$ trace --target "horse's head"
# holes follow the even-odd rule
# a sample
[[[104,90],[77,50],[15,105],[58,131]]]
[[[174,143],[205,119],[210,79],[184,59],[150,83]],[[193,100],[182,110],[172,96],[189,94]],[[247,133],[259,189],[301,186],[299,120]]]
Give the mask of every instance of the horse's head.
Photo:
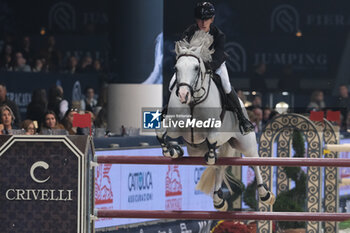
[[[186,40],[176,42],[175,51],[177,55],[177,61],[175,66],[176,78],[176,93],[179,98],[181,103],[185,104],[189,104],[191,102],[196,91],[198,91],[203,83],[203,80],[205,76],[205,68],[204,61],[211,61],[211,55],[214,51],[209,49],[209,47],[212,42],[212,36],[202,31],[199,31],[194,34],[193,38],[189,44]]]

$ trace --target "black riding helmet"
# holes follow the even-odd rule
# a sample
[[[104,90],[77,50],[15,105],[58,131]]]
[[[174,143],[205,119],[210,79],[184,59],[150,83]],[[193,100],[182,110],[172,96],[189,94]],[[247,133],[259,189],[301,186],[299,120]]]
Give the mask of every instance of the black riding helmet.
[[[196,19],[206,20],[207,19],[212,18],[215,14],[215,9],[212,3],[208,2],[201,2],[196,4],[198,5],[195,8],[195,12],[194,14]]]

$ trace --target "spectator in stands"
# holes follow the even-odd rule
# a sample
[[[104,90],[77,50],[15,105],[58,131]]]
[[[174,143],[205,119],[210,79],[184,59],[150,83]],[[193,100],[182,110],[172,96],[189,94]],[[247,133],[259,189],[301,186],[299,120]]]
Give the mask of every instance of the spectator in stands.
[[[107,128],[107,100],[108,90],[107,86],[103,86],[100,90],[98,100],[97,105],[94,112],[95,116],[96,116],[95,123],[96,128]]]
[[[241,101],[245,104],[247,100],[247,99],[242,90],[237,90],[237,94]]]
[[[23,57],[27,60],[28,64],[32,64],[34,55],[33,50],[32,52],[30,37],[28,36],[24,36],[22,40],[22,44],[20,46],[20,50],[19,50],[23,55]]]
[[[258,132],[257,121],[257,117],[253,111],[251,110],[247,110],[248,117],[251,122],[254,126],[255,130],[253,131]]]
[[[69,135],[76,135],[77,133],[77,127],[73,127],[73,121],[74,115],[78,113],[78,110],[76,109],[71,109],[67,111],[62,121],[64,128],[68,131]]]
[[[92,61],[93,61],[91,57],[92,56],[87,55],[85,56],[84,56],[81,62],[80,66],[78,70],[80,73],[84,73],[91,72],[92,68]]]
[[[49,36],[47,42],[46,46],[41,49],[40,53],[40,57],[41,57],[45,58],[49,71],[56,71],[60,68],[61,62],[61,53],[56,47],[56,40],[54,36]]]
[[[4,55],[1,68],[2,71],[12,71],[13,69],[13,65],[12,67],[13,62],[12,57],[11,55]]]
[[[64,129],[64,126],[58,123],[58,120],[56,115],[55,112],[49,110],[44,114],[43,123],[41,127],[41,129],[40,133],[45,135],[49,135],[53,134],[53,130],[58,129]]]
[[[348,117],[348,113],[350,108],[350,100],[349,96],[348,89],[347,85],[343,84],[339,86],[339,96],[337,100],[337,106],[339,109],[341,113],[342,119],[341,124],[341,128],[342,130],[346,130],[348,128],[346,122]]]
[[[27,107],[26,118],[35,121],[39,122],[38,123],[39,127],[41,127],[44,116],[44,115],[47,111],[47,105],[48,105],[47,101],[46,90],[44,89],[37,89],[33,91],[31,101]]]
[[[86,111],[94,112],[94,110],[97,105],[97,99],[95,97],[95,93],[93,88],[91,87],[87,87],[85,90],[85,97],[81,102],[80,104],[81,110]]]
[[[107,110],[106,108],[102,108],[99,112],[95,120],[94,124],[96,128],[103,128],[107,129]]]
[[[14,124],[18,127],[21,121],[21,117],[20,116],[18,107],[16,103],[12,101],[7,98],[7,89],[5,84],[0,84],[0,106],[7,105],[11,110],[14,116]]]
[[[34,60],[36,61],[35,62],[33,67],[32,68],[32,72],[43,72],[44,70],[44,64],[42,59],[38,58]]]
[[[271,108],[264,108],[263,113],[263,118],[262,120],[263,128],[267,123],[269,121],[272,110]]]
[[[253,100],[252,103],[252,107],[255,108],[262,108],[262,99],[260,95],[255,95]]]
[[[6,105],[2,105],[4,106],[1,106],[0,111],[1,120],[1,124],[3,124],[4,130],[3,128],[2,134],[3,134],[7,135],[12,134],[12,129],[14,129],[16,128],[14,124],[13,125],[14,121],[15,118],[13,113],[10,107]]]
[[[1,70],[6,71],[10,71],[12,70],[13,62],[13,52],[12,45],[8,44],[6,44],[3,49],[1,56]]]
[[[28,119],[26,120],[24,120],[21,124],[21,129],[25,130],[25,135],[35,135],[36,133],[36,129],[33,121]]]
[[[26,60],[23,56],[21,52],[17,52],[15,55],[15,64],[13,68],[13,71],[18,72],[31,72],[31,69],[29,65],[28,66]]]
[[[307,106],[307,111],[319,111],[324,110],[326,106],[324,100],[324,95],[322,91],[318,90],[314,91],[313,91],[310,99],[310,103]]]
[[[77,69],[78,61],[77,57],[73,55],[74,56],[70,56],[68,60],[67,69],[66,67],[65,73],[69,73],[72,74],[76,73]]]
[[[97,73],[101,73],[103,71],[102,68],[100,60],[96,59],[97,60],[94,60],[92,67],[92,72]]]
[[[69,107],[68,101],[63,98],[63,93],[64,95],[63,88],[60,86],[54,86],[50,88],[48,95],[48,110],[51,110],[55,112],[56,116],[58,116],[59,119],[62,120]]]
[[[261,132],[262,130],[263,125],[262,124],[263,116],[263,112],[261,108],[256,107],[254,108],[253,109],[253,113],[255,114],[256,120],[255,118],[256,122],[255,120],[256,129],[257,131],[255,132]]]

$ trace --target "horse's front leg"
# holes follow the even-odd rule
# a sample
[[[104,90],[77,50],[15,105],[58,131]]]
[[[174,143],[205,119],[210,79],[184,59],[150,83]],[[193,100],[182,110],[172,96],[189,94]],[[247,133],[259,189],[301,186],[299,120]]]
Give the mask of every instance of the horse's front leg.
[[[156,133],[157,136],[156,136],[161,146],[162,150],[163,156],[167,157],[176,158],[182,157],[184,153],[183,149],[178,144],[174,144],[170,143],[167,139],[167,131],[165,131],[157,130]]]
[[[206,140],[208,148],[208,152],[205,155],[205,160],[208,165],[214,165],[216,163],[217,159],[217,155],[216,151],[217,147],[217,141],[210,138],[207,138]]]
[[[261,175],[259,166],[253,166],[257,181],[257,186],[260,200],[264,203],[266,204],[273,205],[275,201],[275,195],[267,188],[266,184],[263,183],[262,177]]]

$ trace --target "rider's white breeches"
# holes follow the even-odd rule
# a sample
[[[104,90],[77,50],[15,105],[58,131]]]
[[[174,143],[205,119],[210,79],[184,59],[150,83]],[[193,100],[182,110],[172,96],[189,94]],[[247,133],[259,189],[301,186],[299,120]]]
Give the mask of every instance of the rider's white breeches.
[[[229,94],[231,92],[232,88],[230,82],[228,73],[227,68],[225,63],[224,61],[218,69],[214,72],[220,76],[223,88],[226,94]]]
[[[224,90],[226,94],[229,94],[231,91],[232,90],[227,69],[227,68],[224,61],[218,69],[214,72],[220,76],[222,85]],[[174,74],[170,82],[169,87],[169,91],[171,91],[171,88],[174,84],[176,80],[176,74]]]

